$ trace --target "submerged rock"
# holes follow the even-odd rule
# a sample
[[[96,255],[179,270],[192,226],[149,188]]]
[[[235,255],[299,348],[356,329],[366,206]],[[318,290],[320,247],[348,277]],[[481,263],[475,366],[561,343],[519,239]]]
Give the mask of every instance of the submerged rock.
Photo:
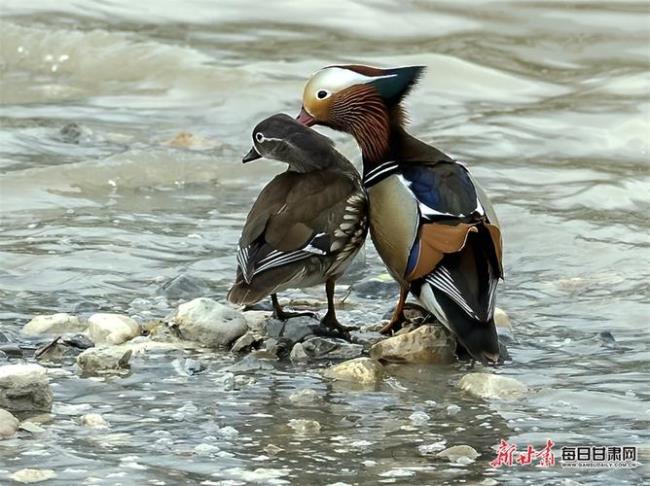
[[[480,455],[474,448],[468,445],[457,445],[444,450],[436,454],[437,457],[444,458],[453,463],[460,464],[468,464],[474,462]]]
[[[293,419],[288,422],[288,426],[292,429],[297,433],[303,435],[317,434],[320,433],[321,427],[320,423],[316,420],[302,419]]]
[[[439,325],[428,325],[423,325],[412,331],[385,339],[373,345],[369,350],[370,357],[381,361],[403,363],[424,363],[447,364],[455,362],[456,341]]]
[[[207,298],[198,298],[179,306],[175,318],[175,322],[184,338],[199,342],[203,345],[217,347],[229,345],[247,332],[248,326],[242,312]]]
[[[87,323],[80,320],[79,317],[65,313],[57,313],[49,315],[37,315],[22,328],[22,333],[29,336],[36,336],[46,334],[61,334],[71,332],[82,332],[88,327]]]
[[[86,427],[99,429],[108,428],[109,426],[108,422],[99,414],[95,413],[92,413],[81,416],[79,420],[80,424]]]
[[[22,483],[33,483],[45,481],[58,477],[57,476],[54,470],[48,469],[34,469],[29,468],[25,469],[22,469],[13,473],[8,477],[14,481]]]
[[[57,362],[68,357],[76,357],[82,351],[95,345],[88,337],[83,334],[68,334],[66,335],[57,337],[50,342],[38,348],[35,353],[35,358],[40,361],[47,362]]]
[[[0,439],[11,437],[17,432],[20,423],[18,419],[12,414],[8,411],[0,408]]]
[[[124,315],[108,313],[98,313],[92,315],[89,319],[89,333],[92,340],[97,344],[120,344],[140,335],[140,327],[134,319]]]
[[[352,359],[363,355],[363,346],[359,344],[353,344],[341,339],[315,337],[305,340],[302,344],[302,349],[309,360],[329,359],[338,360]]]
[[[18,412],[51,411],[53,396],[48,380],[46,369],[38,364],[17,364],[0,366],[0,407],[12,411]]]
[[[381,364],[373,359],[369,358],[356,358],[333,366],[325,370],[323,374],[326,377],[342,381],[354,382],[364,384],[370,384],[378,382],[383,378],[384,370]]]
[[[132,355],[132,350],[124,347],[114,346],[109,347],[99,347],[91,348],[83,352],[78,356],[76,362],[82,375],[95,375],[110,372],[120,371],[128,368],[130,359]]]
[[[458,384],[459,388],[477,397],[485,399],[500,399],[504,400],[521,398],[528,392],[528,387],[516,379],[499,375],[488,373],[469,373],[461,378]]]

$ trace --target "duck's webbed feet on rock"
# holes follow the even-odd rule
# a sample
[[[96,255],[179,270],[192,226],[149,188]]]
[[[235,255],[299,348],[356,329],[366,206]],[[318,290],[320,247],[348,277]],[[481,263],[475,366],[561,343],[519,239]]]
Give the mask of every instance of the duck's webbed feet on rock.
[[[318,317],[316,313],[307,311],[298,312],[290,311],[285,311],[280,305],[277,298],[276,293],[271,295],[273,307],[273,317],[281,321],[285,321],[292,318],[305,316],[310,317],[317,319]]]
[[[334,313],[327,312],[325,316],[320,320],[320,325],[315,334],[326,337],[342,338],[349,342],[352,340],[351,331],[355,331],[359,328],[344,326],[339,322]]]

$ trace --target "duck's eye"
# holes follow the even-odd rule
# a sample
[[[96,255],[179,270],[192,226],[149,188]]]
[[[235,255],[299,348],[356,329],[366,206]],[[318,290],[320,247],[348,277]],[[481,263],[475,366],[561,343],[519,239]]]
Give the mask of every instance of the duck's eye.
[[[328,91],[324,90],[319,90],[317,93],[317,98],[322,100],[323,99],[327,98],[330,94]]]
[[[259,143],[261,143],[264,139],[264,134],[263,136],[262,132],[257,132],[255,135],[255,140]]]

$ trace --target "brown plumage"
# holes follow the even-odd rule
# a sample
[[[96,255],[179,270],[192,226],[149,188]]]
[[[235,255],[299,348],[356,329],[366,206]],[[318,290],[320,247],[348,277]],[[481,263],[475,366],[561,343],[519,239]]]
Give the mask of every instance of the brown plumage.
[[[367,200],[358,174],[349,161],[334,149],[330,140],[285,115],[276,115],[258,124],[253,133],[254,147],[246,159],[255,158],[255,154],[287,162],[288,170],[274,178],[261,192],[248,215],[239,243],[238,264],[235,283],[228,294],[228,299],[235,304],[251,304],[288,288],[302,288],[327,283],[328,311],[322,323],[345,334],[347,330],[336,321],[333,299],[334,283],[344,272],[364,242],[367,230]],[[279,307],[274,296],[273,303],[279,317],[286,315]]]

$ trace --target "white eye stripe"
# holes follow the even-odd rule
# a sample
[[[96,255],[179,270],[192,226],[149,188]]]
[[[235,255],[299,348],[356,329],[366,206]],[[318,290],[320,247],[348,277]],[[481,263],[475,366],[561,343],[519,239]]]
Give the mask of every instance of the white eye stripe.
[[[396,73],[382,76],[367,76],[348,69],[337,67],[327,67],[316,73],[314,77],[315,85],[317,89],[315,93],[317,95],[318,91],[324,90],[332,92],[336,92],[349,87],[360,84],[366,84],[381,79],[395,77]]]
[[[262,132],[259,132],[255,133],[255,141],[259,143],[262,143],[266,141],[273,141],[280,142],[284,140],[280,138],[267,137],[266,138]]]

